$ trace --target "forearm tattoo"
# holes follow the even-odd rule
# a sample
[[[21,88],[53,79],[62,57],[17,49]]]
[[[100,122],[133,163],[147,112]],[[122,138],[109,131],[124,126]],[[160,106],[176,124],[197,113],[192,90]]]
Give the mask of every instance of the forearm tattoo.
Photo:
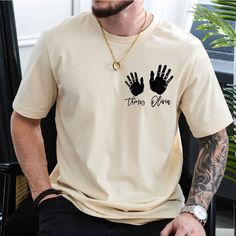
[[[206,208],[208,208],[213,196],[216,192],[223,178],[225,170],[227,158],[228,150],[228,137],[225,129],[217,133],[203,138],[198,139],[200,150],[199,155],[197,161],[195,165],[193,178],[191,187],[190,191],[186,205],[200,205]]]

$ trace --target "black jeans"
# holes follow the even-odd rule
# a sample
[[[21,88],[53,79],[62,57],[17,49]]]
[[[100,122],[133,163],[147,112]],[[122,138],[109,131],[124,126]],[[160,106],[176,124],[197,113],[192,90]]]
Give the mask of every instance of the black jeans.
[[[61,196],[55,198],[44,200],[39,206],[39,231],[38,236],[105,236],[159,236],[161,231],[171,219],[164,220],[151,222],[140,226],[120,223],[111,222],[105,219],[92,216],[84,213],[79,210],[68,200]]]

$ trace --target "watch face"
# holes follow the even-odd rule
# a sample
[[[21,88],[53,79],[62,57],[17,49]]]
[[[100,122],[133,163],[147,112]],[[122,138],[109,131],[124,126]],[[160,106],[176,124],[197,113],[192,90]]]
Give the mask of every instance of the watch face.
[[[204,208],[200,206],[196,206],[193,211],[194,211],[194,213],[198,219],[199,218],[201,220],[205,220],[207,217],[207,213],[205,209],[206,208]]]

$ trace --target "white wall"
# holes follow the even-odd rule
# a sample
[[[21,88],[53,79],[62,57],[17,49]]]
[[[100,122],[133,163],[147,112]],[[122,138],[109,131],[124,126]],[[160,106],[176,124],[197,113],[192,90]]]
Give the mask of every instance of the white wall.
[[[192,13],[189,13],[189,11],[193,5],[193,4],[198,2],[198,0],[144,0],[145,8],[148,11],[160,18],[164,18],[169,20],[173,22],[177,25],[183,28],[187,31],[189,31],[191,27],[192,23]],[[86,11],[91,9],[91,0],[76,0],[77,3],[79,3],[77,9],[80,11]],[[205,1],[211,1],[209,0],[202,0]]]
[[[16,23],[17,33],[18,37],[19,49],[21,64],[22,74],[24,73],[27,63],[28,59],[33,47],[37,41],[40,35],[45,29],[49,28],[58,23],[72,14],[72,0],[13,0]]]
[[[198,3],[198,0],[146,0],[144,1],[145,5],[145,8],[150,12],[151,12],[158,17],[162,19],[166,19],[176,24],[176,25],[189,32],[191,28],[192,25],[193,15],[190,11],[191,11],[194,4]]]

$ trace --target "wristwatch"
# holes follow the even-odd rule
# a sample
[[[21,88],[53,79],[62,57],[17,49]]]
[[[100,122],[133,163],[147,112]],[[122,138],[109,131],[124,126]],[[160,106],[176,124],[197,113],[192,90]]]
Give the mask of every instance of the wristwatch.
[[[181,213],[189,213],[196,219],[204,226],[206,224],[208,216],[207,214],[207,210],[203,207],[199,205],[188,205],[184,207],[183,207],[181,211]]]

